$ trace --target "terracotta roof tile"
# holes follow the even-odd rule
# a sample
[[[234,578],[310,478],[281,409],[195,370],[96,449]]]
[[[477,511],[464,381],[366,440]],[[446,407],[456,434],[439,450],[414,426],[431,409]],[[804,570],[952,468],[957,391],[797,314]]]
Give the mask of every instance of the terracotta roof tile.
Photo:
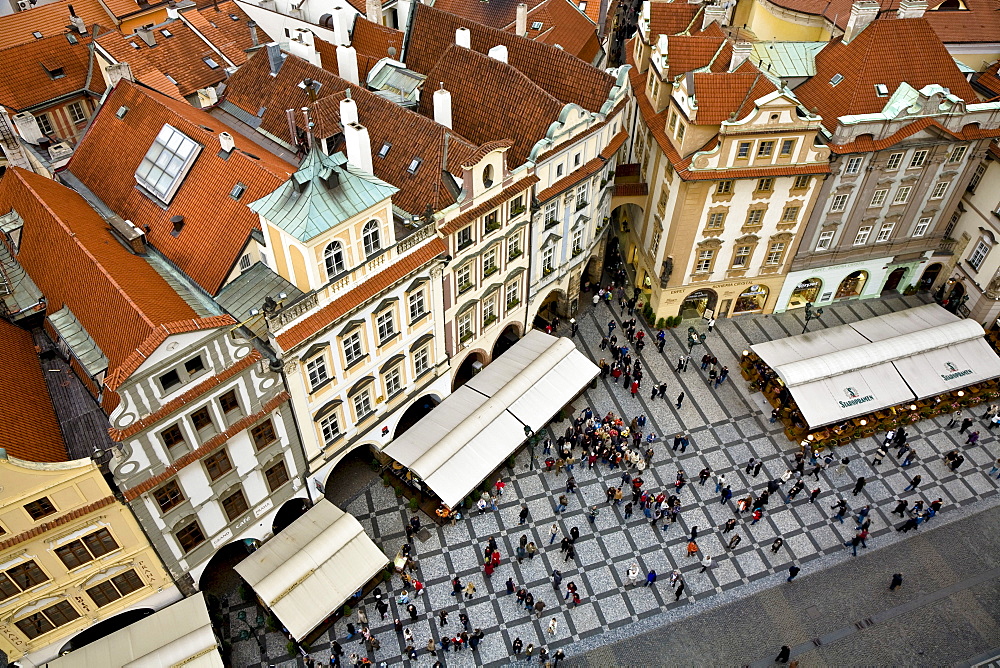
[[[116,503],[114,496],[108,496],[98,500],[60,515],[43,523],[37,524],[27,531],[15,535],[0,541],[0,551],[4,551],[42,535],[47,532],[62,526],[68,523]]]
[[[516,7],[523,0],[493,0],[486,2],[479,0],[436,0],[435,7],[439,10],[493,28],[501,29],[515,22],[516,16]],[[524,0],[527,5],[529,12],[544,0]]]
[[[248,58],[246,51],[254,46],[248,23],[251,19],[233,0],[226,0],[201,9],[190,9],[181,11],[182,18],[187,21],[234,63],[238,66],[243,64]],[[264,44],[272,40],[259,25],[257,28],[258,44]]]
[[[569,0],[544,0],[528,11],[526,37],[538,41],[553,45],[559,45],[567,52],[588,63],[592,63],[602,47],[596,31],[596,18],[592,20],[586,13],[580,11],[574,3]],[[514,21],[503,28],[508,32],[514,33],[516,27]],[[592,4],[595,10],[599,11],[600,1],[591,0],[588,7]],[[541,23],[538,29],[534,29],[534,25]]]
[[[259,218],[245,205],[275,190],[296,169],[200,109],[124,80],[110,94],[74,153],[68,168],[116,213],[147,230],[147,239],[181,270],[211,294],[217,293],[238,259],[252,231],[259,228]],[[169,206],[163,208],[136,187],[134,172],[164,124],[169,124],[205,147],[197,158]],[[226,157],[220,155],[218,134],[228,130],[237,148]],[[184,227],[176,237],[172,235],[173,226],[169,219],[176,215],[184,216]],[[229,193],[238,182],[247,187],[238,202]],[[122,119],[116,112],[121,106],[129,109]]]
[[[333,325],[337,319],[380,294],[437,256],[447,252],[447,245],[443,239],[436,237],[402,258],[398,258],[386,269],[363,280],[360,284],[277,336],[276,342],[284,352],[290,350],[308,339],[325,328]]]
[[[136,14],[149,8],[149,3],[144,7],[140,7],[136,0],[102,0],[103,4],[107,7],[111,14],[117,18],[120,19]],[[155,4],[166,4],[162,2]]]
[[[684,32],[690,27],[697,27],[699,22],[695,22],[695,18],[698,14],[702,5],[695,3],[677,1],[651,0],[650,5],[650,21],[649,34],[654,41],[657,35],[673,35]]]
[[[60,428],[43,375],[38,355],[31,334],[0,318],[0,363],[4,371],[0,375],[0,412],[7,416],[0,444],[12,457],[34,462],[57,462],[66,461],[68,456]]]
[[[443,234],[452,234],[471,222],[484,215],[511,199],[539,181],[538,176],[532,175],[518,181],[513,185],[505,189],[499,194],[475,207],[464,212],[454,218],[441,228]]]
[[[549,187],[537,193],[536,197],[539,202],[544,202],[572,187],[581,181],[598,172],[607,163],[607,159],[600,156],[585,163],[580,167],[555,182]]]
[[[838,154],[879,151],[893,146],[904,139],[918,132],[930,129],[960,141],[969,141],[992,137],[1000,137],[1000,129],[981,129],[970,125],[957,132],[948,129],[941,125],[933,119],[923,118],[907,125],[888,137],[876,141],[868,136],[858,138],[853,142],[842,144],[828,144],[831,151]]]
[[[614,186],[614,196],[648,196],[648,184],[644,183],[626,183],[624,184],[618,184]]]
[[[99,73],[92,73],[90,66],[89,38],[81,35],[77,44],[71,44],[64,35],[56,35],[27,43],[0,49],[0,71],[4,72],[0,80],[0,104],[16,111],[25,110],[79,91],[88,91],[97,96],[105,91],[105,81]]]
[[[1000,59],[992,64],[982,72],[974,76],[973,85],[982,90],[987,97],[994,98],[1000,95]]]
[[[698,106],[695,122],[698,125],[717,125],[731,118],[731,114],[735,113],[737,118],[742,118],[754,109],[754,101],[777,90],[771,81],[758,71],[754,73],[700,73],[694,75],[694,93]]]
[[[114,25],[114,20],[104,8],[99,0],[58,0],[26,10],[0,17],[0,45],[9,46],[33,42],[37,39],[32,34],[38,32],[47,37],[64,34],[71,24],[68,6],[72,4],[77,15],[82,18],[88,28],[94,24],[107,25]]]
[[[970,103],[980,100],[956,65],[953,59],[925,19],[882,18],[871,23],[847,45],[838,36],[817,53],[815,59],[816,75],[796,88],[795,94],[807,109],[817,109],[827,130],[835,128],[841,116],[881,112],[889,98],[878,96],[875,86],[883,83],[892,95],[903,81],[918,90],[929,84],[937,84],[949,89],[951,93]],[[837,73],[844,78],[834,86],[829,83]]]
[[[368,21],[363,15],[356,18],[351,36],[351,45],[355,48],[359,55],[364,55],[376,60],[385,57],[389,57],[388,49],[394,48],[396,61],[401,57],[404,37],[404,32]]]
[[[606,160],[610,160],[624,144],[628,137],[628,134],[624,129],[614,136],[605,148],[600,152],[600,157]]]

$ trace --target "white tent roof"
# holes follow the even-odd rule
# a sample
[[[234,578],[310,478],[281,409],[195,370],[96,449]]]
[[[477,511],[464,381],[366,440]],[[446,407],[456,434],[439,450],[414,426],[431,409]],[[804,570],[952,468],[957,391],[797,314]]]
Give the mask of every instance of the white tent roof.
[[[447,398],[409,430],[386,447],[384,452],[418,475],[445,504],[454,507],[525,440],[524,425],[538,431],[599,373],[599,368],[578,351],[570,339],[553,337],[533,329],[507,351]]]
[[[777,373],[791,393],[808,424],[815,428],[918,398],[931,396],[1000,376],[1000,359],[984,340],[982,327],[974,321],[961,319],[935,304],[930,304],[828,329],[755,345],[751,348]]]
[[[203,593],[199,592],[88,645],[47,663],[48,668],[83,668],[92,666],[134,668],[170,668],[181,664],[186,668],[223,668],[224,664],[217,648],[217,643],[204,599]]]
[[[296,639],[301,640],[388,564],[389,560],[367,535],[359,521],[322,497],[315,505],[290,525],[265,543],[235,568]]]

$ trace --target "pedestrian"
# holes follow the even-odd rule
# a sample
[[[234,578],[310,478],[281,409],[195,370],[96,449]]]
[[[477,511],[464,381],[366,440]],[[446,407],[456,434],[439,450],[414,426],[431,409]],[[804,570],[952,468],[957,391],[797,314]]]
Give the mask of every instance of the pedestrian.
[[[945,428],[952,428],[956,424],[957,424],[962,415],[960,410],[956,410],[951,414],[950,419]]]
[[[725,484],[726,480],[725,475],[720,473],[716,475],[716,484],[715,493],[720,493],[722,488]]]
[[[777,537],[773,542],[771,546],[771,550],[773,554],[776,554],[783,544],[783,540],[781,537]]]
[[[648,573],[646,579],[646,587],[656,583],[657,575],[655,570],[651,569]]]
[[[633,511],[633,502],[627,502],[624,507],[624,520],[628,520],[631,516]]]
[[[966,442],[967,445],[975,446],[977,443],[981,433],[977,430],[970,433],[968,438]]]
[[[704,572],[712,566],[712,559],[711,555],[706,555],[701,561],[702,569],[698,572],[700,573]]]
[[[696,556],[699,548],[697,544],[694,540],[690,540],[687,545],[687,556],[690,557]]]
[[[529,510],[527,505],[522,505],[519,515],[519,525],[522,525],[526,523],[529,514]]]
[[[902,585],[903,581],[903,576],[899,573],[894,573],[892,577],[889,589],[893,591]]]
[[[418,612],[416,606],[412,604],[407,605],[406,610],[409,615],[411,620],[417,620]]]
[[[789,575],[785,582],[792,582],[799,573],[801,569],[796,565],[792,565],[789,569]]]
[[[566,494],[560,494],[556,507],[555,511],[557,514],[565,510],[568,504],[568,499]]]
[[[553,543],[555,538],[559,532],[558,524],[553,523],[550,528],[550,539],[549,546]]]
[[[864,476],[860,476],[857,480],[853,489],[853,495],[858,495],[862,490],[866,484],[866,480]]]
[[[734,529],[736,524],[736,519],[729,519],[725,524],[722,533],[724,534],[728,533]]]
[[[567,562],[575,558],[575,548],[571,542],[568,548],[565,555],[564,562]]]
[[[963,434],[973,423],[972,418],[966,417],[962,422],[959,431],[960,434]]]
[[[574,526],[575,527],[571,527],[570,536],[571,542],[575,543],[578,539],[580,534],[578,527]]]
[[[739,534],[735,534],[730,540],[728,546],[730,550],[734,549],[738,546],[742,539]]]
[[[558,667],[559,662],[565,658],[565,654],[564,650],[560,648],[556,650],[556,651],[553,655],[553,660],[552,664],[553,668]]]
[[[729,484],[723,488],[721,495],[720,505],[724,505],[726,503],[731,500],[733,494]]]
[[[716,323],[716,321],[714,317],[708,320],[707,324],[709,333],[713,332],[714,327]]]
[[[849,463],[849,458],[845,456],[840,461],[840,463],[836,471],[836,475],[841,475],[847,470]]]
[[[634,563],[627,569],[626,574],[626,579],[625,586],[633,586],[633,587],[637,584],[639,572],[638,564]]]
[[[757,477],[761,470],[763,462],[759,460],[755,464],[752,475],[753,477]]]
[[[821,492],[820,488],[817,487],[811,491],[810,497],[809,499],[810,503],[814,503],[820,494]]]
[[[676,409],[680,409],[680,408],[686,394],[682,391],[678,396],[676,402]]]
[[[915,490],[922,480],[922,476],[918,474],[918,475],[914,476],[910,483],[904,490],[905,491]]]
[[[675,592],[675,602],[680,599],[683,593],[685,586],[684,580],[681,580]]]
[[[667,388],[667,382],[662,382],[657,389],[657,394],[659,398],[664,398]]]
[[[470,581],[465,585],[464,590],[466,600],[470,600],[474,597],[476,590],[474,583]],[[534,545],[533,544],[528,545]]]
[[[705,467],[700,471],[699,476],[699,484],[703,486],[707,479],[711,477],[711,470],[709,467]],[[998,465],[1000,465],[1000,459],[998,459]]]
[[[782,645],[779,653],[775,659],[775,662],[780,663],[786,663],[789,661],[790,653],[790,647],[786,645]]]
[[[515,584],[512,577],[509,577],[507,581],[506,580],[506,584],[507,594],[511,594],[515,593]]]
[[[561,573],[558,569],[554,569],[552,573],[553,586],[557,589],[559,588],[563,577]]]
[[[750,474],[753,468],[756,463],[756,458],[751,456],[745,468],[745,473]]]
[[[443,628],[447,622],[447,611],[441,610],[439,613],[439,626]]]
[[[523,641],[518,637],[516,637],[512,644],[513,653],[518,656],[522,650],[523,646]]]

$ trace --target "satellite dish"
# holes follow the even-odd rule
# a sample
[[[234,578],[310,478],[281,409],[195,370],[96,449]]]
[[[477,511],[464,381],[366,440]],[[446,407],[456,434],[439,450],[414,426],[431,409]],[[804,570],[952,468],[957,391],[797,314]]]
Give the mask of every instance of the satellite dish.
[[[388,56],[391,58],[395,58],[397,51],[395,47],[389,47],[387,51]]]

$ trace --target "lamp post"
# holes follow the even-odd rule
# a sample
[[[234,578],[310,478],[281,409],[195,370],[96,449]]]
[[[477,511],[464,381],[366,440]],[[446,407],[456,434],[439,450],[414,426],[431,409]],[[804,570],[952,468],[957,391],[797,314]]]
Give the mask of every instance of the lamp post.
[[[821,308],[813,310],[813,306],[811,302],[807,302],[805,306],[805,321],[802,333],[804,334],[807,330],[810,321],[818,319],[822,316],[824,310]]]
[[[703,345],[707,335],[703,333],[702,334],[698,334],[693,326],[688,328],[688,337],[689,357],[695,345]]]
[[[540,439],[539,437],[529,425],[524,425],[524,431],[529,447],[529,470],[532,470],[535,458],[535,447]]]

